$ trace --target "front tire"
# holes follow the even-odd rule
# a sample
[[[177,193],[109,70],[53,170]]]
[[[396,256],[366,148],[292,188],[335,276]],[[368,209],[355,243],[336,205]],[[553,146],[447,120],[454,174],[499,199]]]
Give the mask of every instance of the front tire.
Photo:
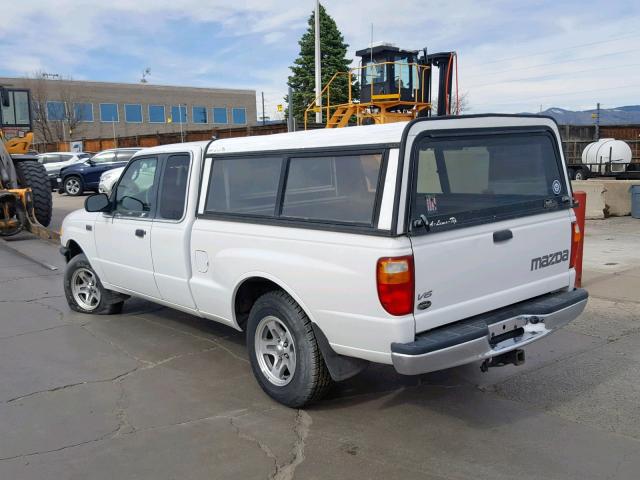
[[[104,288],[98,276],[91,266],[84,254],[80,254],[73,257],[67,265],[64,277],[64,290],[67,302],[70,308],[77,312],[89,314],[115,314],[121,312],[124,302],[121,295]]]
[[[45,169],[43,165],[34,161],[21,161],[15,163],[16,172],[21,186],[31,188],[32,192],[33,205],[33,209],[36,220],[45,227],[49,225],[52,217],[52,207],[51,184]]]
[[[64,191],[67,195],[72,196],[78,196],[82,194],[84,189],[82,181],[80,177],[74,175],[68,177],[64,179],[63,186]]]
[[[333,383],[316,340],[310,320],[301,308],[289,295],[282,291],[272,291],[260,296],[251,309],[247,324],[247,344],[252,370],[261,388],[275,400],[289,407],[299,408],[320,399]]]

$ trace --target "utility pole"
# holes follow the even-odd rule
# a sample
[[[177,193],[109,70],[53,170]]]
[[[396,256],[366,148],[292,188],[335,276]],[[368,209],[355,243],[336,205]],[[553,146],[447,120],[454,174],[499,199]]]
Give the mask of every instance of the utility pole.
[[[294,123],[293,104],[293,90],[289,85],[288,90],[288,96],[287,98],[288,102],[287,113],[288,111],[287,120],[287,132],[291,132],[295,131]]]
[[[262,104],[262,122],[263,126],[266,125],[265,112],[264,93],[265,92],[261,92]]]
[[[315,35],[315,82],[316,102],[316,106],[318,110],[316,113],[316,123],[322,123],[322,99],[320,95],[322,90],[321,73],[321,60],[320,37],[320,7],[319,0],[316,0],[315,15],[315,27],[314,31]]]
[[[600,134],[599,130],[600,124],[600,104],[598,101],[597,106],[597,108],[595,120],[595,139],[597,142],[600,138]]]
[[[184,142],[183,123],[184,119],[182,107],[182,104],[179,104],[179,117],[180,129],[181,143],[185,143]],[[185,114],[186,112],[186,103],[185,106]]]

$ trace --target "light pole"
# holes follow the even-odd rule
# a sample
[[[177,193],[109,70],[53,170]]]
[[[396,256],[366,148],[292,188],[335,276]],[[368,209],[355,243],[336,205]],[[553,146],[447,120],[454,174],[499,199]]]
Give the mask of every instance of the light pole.
[[[321,59],[320,36],[320,7],[319,0],[316,0],[315,15],[315,26],[314,30],[315,36],[315,81],[316,103],[316,107],[318,110],[316,113],[316,123],[322,123],[322,99],[320,95],[322,89],[321,80]]]
[[[185,143],[184,142],[183,123],[184,119],[182,108],[183,104],[179,104],[179,119],[180,127],[181,143]],[[184,104],[185,112],[185,117],[186,115],[186,104]]]

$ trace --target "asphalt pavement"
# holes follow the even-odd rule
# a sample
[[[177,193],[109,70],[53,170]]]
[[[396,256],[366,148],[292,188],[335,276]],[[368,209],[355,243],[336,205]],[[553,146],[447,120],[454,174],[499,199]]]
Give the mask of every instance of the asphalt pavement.
[[[373,366],[351,379],[336,385],[325,400],[305,410],[288,409],[267,398],[252,377],[241,332],[140,300],[129,300],[120,316],[87,316],[70,311],[62,294],[63,261],[55,245],[23,235],[0,245],[0,479],[35,479],[351,479],[636,479],[640,478],[640,220],[626,218],[587,222],[584,285],[592,295],[585,313],[565,329],[527,347],[527,362],[520,367],[508,366],[481,373],[477,364],[415,377],[398,376],[390,366]],[[60,269],[49,270],[17,252]]]
[[[69,196],[65,194],[60,194],[56,192],[52,192],[53,209],[53,213],[51,222],[49,228],[55,232],[59,232],[61,226],[65,216],[75,210],[83,208],[86,197],[95,192],[88,192],[76,197]]]

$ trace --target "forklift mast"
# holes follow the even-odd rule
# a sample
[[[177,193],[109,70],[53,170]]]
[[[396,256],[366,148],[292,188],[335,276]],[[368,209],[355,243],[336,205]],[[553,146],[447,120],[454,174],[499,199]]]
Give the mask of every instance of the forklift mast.
[[[455,114],[460,112],[452,112],[452,92],[453,74],[454,66],[457,66],[456,57],[456,52],[442,52],[431,54],[427,54],[425,48],[424,54],[420,59],[420,64],[429,66],[427,84],[428,92],[428,102],[431,103],[431,84],[434,67],[438,69],[439,74],[438,79],[438,90],[436,116],[441,116]]]

